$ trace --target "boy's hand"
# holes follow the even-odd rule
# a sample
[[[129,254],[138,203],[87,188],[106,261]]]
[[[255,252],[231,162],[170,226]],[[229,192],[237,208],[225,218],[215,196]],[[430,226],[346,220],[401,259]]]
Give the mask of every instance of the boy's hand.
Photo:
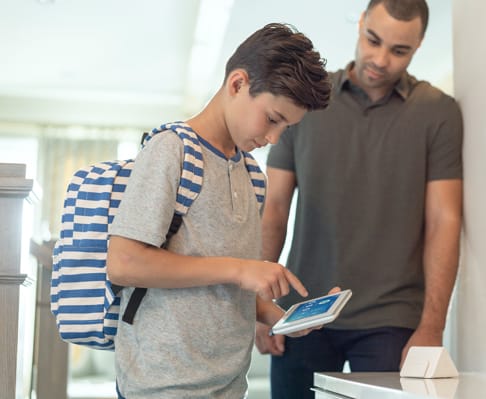
[[[271,262],[251,260],[252,261],[245,261],[241,266],[238,278],[241,288],[257,293],[262,299],[268,301],[273,299],[277,299],[289,293],[291,285],[303,298],[307,296],[308,292],[298,278],[289,270],[280,264]]]
[[[257,323],[255,339],[255,345],[261,354],[270,354],[274,356],[283,356],[285,349],[285,337],[288,336],[294,338],[300,337],[308,334],[313,330],[322,328],[322,326],[319,326],[302,330],[292,333],[284,335],[279,334],[275,335],[269,335],[270,327],[262,323]]]
[[[270,354],[274,356],[280,356],[284,354],[285,348],[285,335],[275,335],[271,336],[269,335],[270,327],[263,323],[257,322],[256,327],[255,344],[257,348],[261,354]]]

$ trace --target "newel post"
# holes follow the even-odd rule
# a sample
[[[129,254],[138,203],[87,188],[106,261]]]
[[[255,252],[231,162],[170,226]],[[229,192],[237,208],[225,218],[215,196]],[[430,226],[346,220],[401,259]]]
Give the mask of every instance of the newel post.
[[[25,389],[31,385],[31,376],[23,371],[29,367],[28,361],[32,345],[32,336],[28,326],[24,323],[24,319],[30,316],[24,307],[28,307],[28,298],[32,297],[35,286],[33,282],[34,277],[29,267],[29,237],[25,237],[25,207],[37,199],[34,181],[26,178],[26,166],[22,164],[12,164],[0,163],[0,314],[0,399],[20,399],[25,397]]]

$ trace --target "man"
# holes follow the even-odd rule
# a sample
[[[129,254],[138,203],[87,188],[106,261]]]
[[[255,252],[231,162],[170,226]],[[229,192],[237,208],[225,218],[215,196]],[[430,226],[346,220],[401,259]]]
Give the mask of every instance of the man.
[[[298,126],[285,132],[268,157],[268,193],[263,222],[263,256],[269,260],[278,260],[285,238],[290,204],[295,187],[299,189],[293,239],[287,266],[298,276],[309,291],[309,298],[320,296],[336,285],[353,291],[353,297],[335,322],[302,338],[269,337],[265,326],[257,325],[257,346],[260,352],[272,354],[272,397],[277,398],[311,398],[313,371],[340,371],[347,359],[352,371],[397,371],[410,346],[441,345],[448,306],[457,271],[461,220],[462,176],[461,158],[462,124],[460,112],[454,100],[426,82],[417,80],[407,73],[407,68],[423,39],[428,19],[428,8],[424,0],[372,0],[360,18],[355,60],[344,69],[332,74],[333,89],[330,106],[326,110],[309,113]],[[300,299],[292,294],[278,302],[285,308]]]

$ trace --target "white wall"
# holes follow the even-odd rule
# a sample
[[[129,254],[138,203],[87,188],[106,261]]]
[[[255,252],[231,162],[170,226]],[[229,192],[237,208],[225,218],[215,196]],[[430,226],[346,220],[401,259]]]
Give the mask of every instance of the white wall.
[[[453,0],[453,16],[454,36],[453,40],[454,58],[454,91],[462,109],[465,129],[464,146],[464,229],[462,258],[456,296],[456,311],[453,338],[454,356],[460,371],[486,371],[486,251],[486,187],[485,183],[486,157],[486,117],[484,95],[486,88],[484,73],[486,69],[486,54],[484,43],[486,36],[486,25],[483,18],[486,13],[486,2],[479,0]]]

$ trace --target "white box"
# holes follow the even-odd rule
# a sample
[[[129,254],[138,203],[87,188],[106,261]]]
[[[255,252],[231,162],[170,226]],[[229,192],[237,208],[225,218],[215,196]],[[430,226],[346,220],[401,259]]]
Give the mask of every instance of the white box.
[[[431,378],[437,378],[458,377],[458,372],[446,349],[438,346],[434,347],[420,346],[415,346],[410,348],[400,372],[400,377]]]

